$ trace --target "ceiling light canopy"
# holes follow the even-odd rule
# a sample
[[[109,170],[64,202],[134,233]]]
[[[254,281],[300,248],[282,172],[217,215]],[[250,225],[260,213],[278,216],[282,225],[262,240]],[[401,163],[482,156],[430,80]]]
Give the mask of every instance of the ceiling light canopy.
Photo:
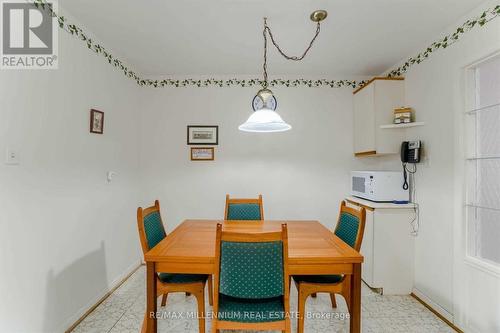
[[[280,54],[288,60],[299,61],[303,59],[309,51],[320,32],[320,22],[324,20],[327,16],[327,12],[323,10],[317,10],[310,15],[310,19],[317,24],[316,32],[308,46],[301,56],[287,56],[276,42],[272,33],[267,24],[267,18],[264,18],[264,28],[263,32],[264,42],[264,55],[263,72],[262,89],[258,91],[252,102],[253,112],[245,123],[239,126],[239,130],[247,132],[255,132],[264,133],[281,132],[290,130],[292,126],[286,123],[276,111],[277,105],[277,101],[272,91],[268,89],[267,56],[267,39],[268,35]]]

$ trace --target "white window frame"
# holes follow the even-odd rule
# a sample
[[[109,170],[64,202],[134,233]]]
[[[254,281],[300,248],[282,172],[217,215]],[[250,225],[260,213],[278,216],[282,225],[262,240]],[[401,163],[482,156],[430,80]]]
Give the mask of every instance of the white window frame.
[[[476,156],[470,155],[471,149],[470,145],[475,145],[475,138],[471,138],[471,136],[467,129],[468,120],[465,118],[470,117],[469,113],[477,108],[476,103],[478,97],[478,93],[476,80],[477,76],[477,68],[483,63],[495,58],[500,57],[500,51],[496,52],[477,61],[465,68],[465,99],[463,117],[464,128],[461,130],[464,137],[464,143],[463,147],[465,168],[464,167],[463,177],[465,192],[463,203],[464,203],[463,216],[465,228],[465,233],[463,236],[465,247],[464,251],[465,255],[464,260],[466,264],[498,278],[500,278],[500,263],[496,263],[473,256],[469,254],[470,245],[469,240],[469,225],[468,210],[471,205],[468,201],[467,185],[470,180],[467,173],[468,168],[466,164],[471,160],[476,159]]]

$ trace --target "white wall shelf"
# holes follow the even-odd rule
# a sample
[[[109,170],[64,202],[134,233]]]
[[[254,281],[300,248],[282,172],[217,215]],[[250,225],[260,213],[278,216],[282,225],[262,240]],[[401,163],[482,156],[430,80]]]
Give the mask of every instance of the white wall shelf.
[[[418,126],[422,126],[426,123],[422,122],[410,122],[412,123],[395,124],[381,125],[380,128],[383,129],[388,129],[405,128],[414,127]]]

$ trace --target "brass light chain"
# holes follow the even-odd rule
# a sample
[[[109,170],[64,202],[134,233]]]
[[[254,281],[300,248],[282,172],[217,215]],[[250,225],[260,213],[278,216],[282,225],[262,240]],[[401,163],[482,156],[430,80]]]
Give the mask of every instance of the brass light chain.
[[[264,43],[264,52],[263,75],[264,79],[262,85],[265,90],[268,86],[267,60],[267,32],[270,37],[273,44],[279,52],[285,59],[295,61],[300,61],[304,59],[304,58],[312,47],[314,43],[320,32],[320,23],[318,20],[315,34],[308,46],[305,50],[301,56],[290,56],[285,53],[277,43],[275,40],[271,30],[267,24],[267,18],[264,18],[264,27],[263,31]]]

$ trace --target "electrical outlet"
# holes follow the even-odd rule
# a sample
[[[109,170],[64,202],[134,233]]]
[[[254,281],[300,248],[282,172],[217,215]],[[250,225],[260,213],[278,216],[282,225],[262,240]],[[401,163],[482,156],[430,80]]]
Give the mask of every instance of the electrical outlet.
[[[19,158],[18,153],[16,150],[12,149],[7,149],[6,153],[6,157],[5,164],[10,165],[18,165],[19,163]]]

